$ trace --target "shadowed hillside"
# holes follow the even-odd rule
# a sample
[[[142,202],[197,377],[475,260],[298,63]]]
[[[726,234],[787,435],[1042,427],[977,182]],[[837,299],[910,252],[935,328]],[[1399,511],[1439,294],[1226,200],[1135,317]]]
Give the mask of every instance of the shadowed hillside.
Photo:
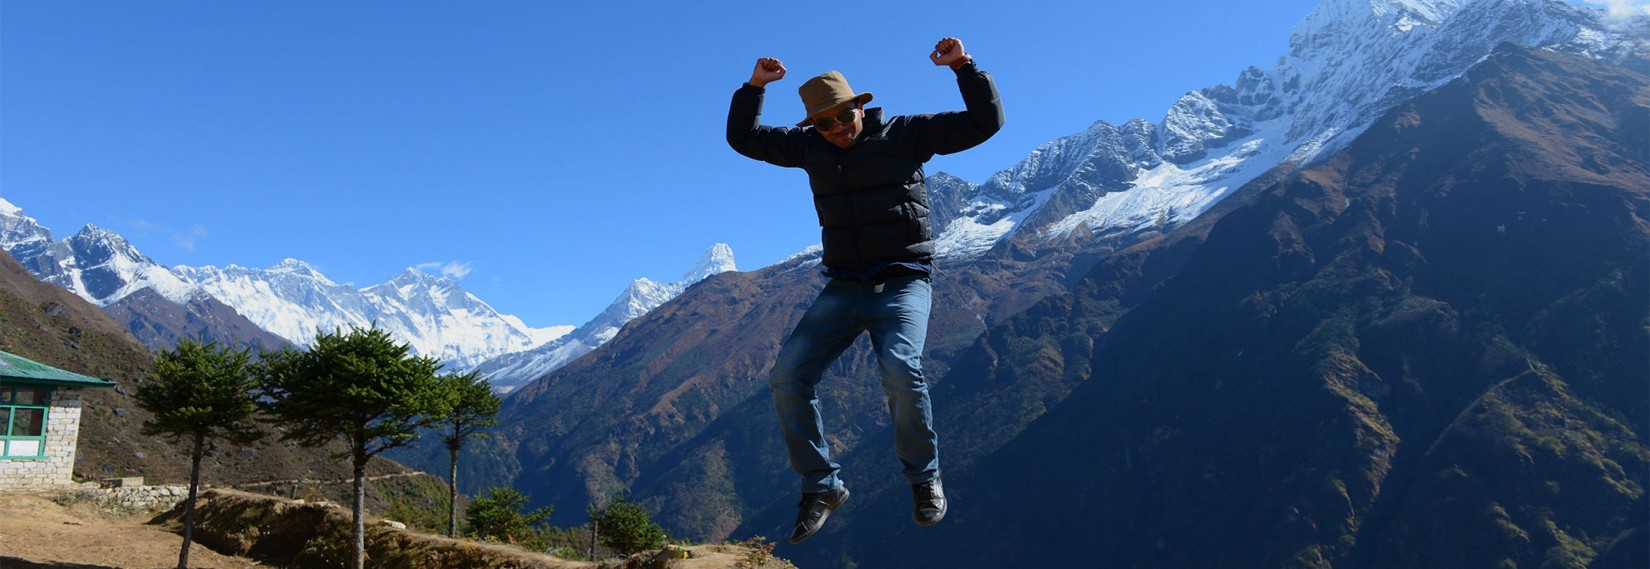
[[[1002,449],[952,477],[955,525],[942,533],[897,523],[857,523],[820,547],[903,567],[1087,565],[1104,558],[1123,566],[1344,567],[1643,566],[1650,401],[1650,338],[1646,332],[1650,302],[1650,79],[1635,72],[1569,56],[1506,46],[1463,78],[1397,109],[1328,162],[1276,184],[1214,224],[1113,256],[1097,267],[1072,295],[1049,299],[991,332],[948,374],[940,396],[958,402],[940,422],[944,441],[1012,437]],[[996,404],[1033,405],[1042,385],[1072,386],[1070,395],[1020,433],[983,433],[965,420]],[[798,563],[839,561],[830,552]]]

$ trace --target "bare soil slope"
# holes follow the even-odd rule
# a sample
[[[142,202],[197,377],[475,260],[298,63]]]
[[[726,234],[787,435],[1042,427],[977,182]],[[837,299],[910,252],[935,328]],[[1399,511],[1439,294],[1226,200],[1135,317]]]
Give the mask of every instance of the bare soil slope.
[[[145,515],[120,516],[104,513],[88,505],[64,506],[44,497],[30,494],[0,494],[0,542],[6,545],[0,553],[0,569],[30,569],[47,567],[57,569],[152,568],[175,567],[182,538],[161,527],[146,524],[149,518]],[[191,567],[223,569],[261,566],[252,560],[221,555],[195,543],[190,552]]]

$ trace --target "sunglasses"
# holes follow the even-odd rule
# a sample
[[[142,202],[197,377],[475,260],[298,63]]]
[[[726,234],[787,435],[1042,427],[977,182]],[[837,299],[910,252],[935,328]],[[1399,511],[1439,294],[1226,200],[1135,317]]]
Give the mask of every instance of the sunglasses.
[[[820,132],[826,132],[834,130],[840,122],[844,124],[850,123],[856,118],[855,113],[857,106],[849,106],[838,113],[834,117],[823,117],[815,119],[813,123],[814,128]]]

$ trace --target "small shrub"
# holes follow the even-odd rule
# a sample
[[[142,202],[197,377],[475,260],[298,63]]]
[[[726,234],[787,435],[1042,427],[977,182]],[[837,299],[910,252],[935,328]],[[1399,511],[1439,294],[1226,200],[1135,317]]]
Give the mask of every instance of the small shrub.
[[[529,512],[522,512],[528,501],[528,496],[513,488],[494,487],[484,497],[476,499],[465,511],[471,533],[479,539],[534,546],[538,544],[528,543],[541,534],[533,528],[543,524],[551,515],[553,508],[548,506]]]
[[[627,555],[650,549],[660,548],[665,542],[666,536],[661,526],[651,520],[650,514],[640,505],[630,501],[623,495],[613,497],[606,506],[592,511],[590,517],[599,527],[599,541],[604,545]]]

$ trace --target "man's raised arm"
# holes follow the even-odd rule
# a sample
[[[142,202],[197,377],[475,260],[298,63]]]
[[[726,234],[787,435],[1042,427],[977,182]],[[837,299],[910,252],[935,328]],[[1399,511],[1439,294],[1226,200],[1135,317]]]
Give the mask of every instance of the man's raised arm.
[[[803,132],[797,129],[767,127],[759,123],[766,85],[785,77],[786,69],[779,60],[772,58],[762,58],[757,61],[749,81],[734,93],[728,117],[727,140],[730,146],[742,155],[781,166],[794,167],[801,165],[801,148]]]
[[[948,37],[940,40],[928,57],[935,65],[950,67],[957,75],[958,86],[965,103],[966,111],[940,113],[912,122],[919,133],[918,140],[924,146],[923,150],[937,154],[948,154],[972,148],[990,138],[1003,126],[1005,118],[1002,103],[991,75],[978,69],[960,40]]]

